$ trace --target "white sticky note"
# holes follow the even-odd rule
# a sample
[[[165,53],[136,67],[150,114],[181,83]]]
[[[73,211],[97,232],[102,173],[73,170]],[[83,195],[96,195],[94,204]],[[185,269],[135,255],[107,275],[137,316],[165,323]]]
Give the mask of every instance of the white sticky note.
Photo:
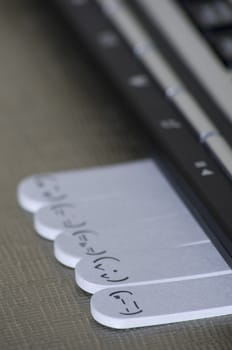
[[[104,225],[104,221],[100,222],[92,222],[92,225],[88,225],[72,230],[68,230],[57,236],[54,242],[54,252],[57,259],[64,265],[74,268],[78,261],[86,255],[99,256],[104,253],[115,251],[123,252],[129,252],[141,250],[147,251],[148,247],[151,246],[154,254],[161,249],[172,247],[196,245],[209,242],[209,239],[195,220],[190,213],[185,213],[181,212],[175,216],[160,217],[147,220],[134,220],[130,223],[125,223],[121,225],[117,224],[114,228],[110,227],[110,222],[108,227]]]
[[[78,262],[75,268],[75,278],[77,283],[81,288],[90,293],[95,293],[100,290],[108,287],[119,286],[146,284],[174,281],[192,278],[198,276],[208,276],[224,274],[232,272],[230,268],[213,245],[212,243],[157,250],[154,247],[154,242],[150,242],[150,245],[146,249],[138,247],[130,251],[126,250],[118,251],[107,251],[107,253],[98,257],[90,258],[86,256]]]
[[[121,329],[159,325],[176,322],[180,322],[218,316],[232,314],[232,274],[219,276],[168,283],[120,287],[110,288],[102,290],[93,295],[91,299],[91,311],[92,315],[97,322],[109,327]]]
[[[60,203],[44,207],[37,211],[34,215],[34,228],[40,235],[47,239],[54,240],[58,234],[67,229],[76,229],[84,225],[96,230],[100,230],[103,228],[120,227],[124,227],[126,223],[135,223],[137,221],[163,217],[167,218],[175,216],[179,213],[184,213],[188,211],[177,195],[170,191],[165,190],[160,197],[152,199],[144,196],[136,199],[136,188],[132,196],[124,194],[124,198],[107,198],[100,200],[71,203]]]
[[[159,197],[166,189],[173,191],[155,163],[151,160],[143,160],[132,162],[116,165],[94,168],[86,170],[77,170],[47,174],[34,175],[25,179],[19,184],[17,194],[19,204],[28,211],[35,212],[44,206],[64,202],[70,202],[82,200],[90,201],[91,200],[99,200],[103,198],[112,197],[116,198],[121,197],[136,196],[136,198]]]

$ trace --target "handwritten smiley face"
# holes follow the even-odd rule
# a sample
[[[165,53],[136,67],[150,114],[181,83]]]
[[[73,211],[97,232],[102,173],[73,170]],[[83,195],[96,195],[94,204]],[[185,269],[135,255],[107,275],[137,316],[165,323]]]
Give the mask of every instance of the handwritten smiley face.
[[[97,243],[98,233],[94,231],[87,229],[83,229],[72,233],[72,236],[75,237],[75,243],[84,250],[85,254],[91,256],[102,255],[106,253],[106,250],[102,249],[97,247]]]
[[[61,226],[65,229],[75,229],[83,227],[86,225],[86,222],[80,219],[78,213],[78,208],[75,207],[75,205],[69,204],[59,204],[51,207],[51,214],[49,215],[53,215],[55,220],[59,220]]]
[[[124,311],[119,312],[121,315],[130,316],[139,314],[143,312],[143,311],[139,306],[137,301],[135,300],[134,295],[133,293],[129,291],[121,290],[122,291],[118,291],[110,293],[109,296],[119,303],[119,308]]]
[[[118,258],[112,257],[102,257],[93,261],[94,265],[94,269],[95,269],[100,272],[100,277],[108,282],[114,283],[121,282],[128,280],[129,278],[128,276],[124,277],[123,273],[120,270],[120,261]]]
[[[64,200],[67,196],[62,190],[55,176],[51,175],[36,175],[34,179],[36,187],[37,187],[41,196],[48,201],[59,201]]]

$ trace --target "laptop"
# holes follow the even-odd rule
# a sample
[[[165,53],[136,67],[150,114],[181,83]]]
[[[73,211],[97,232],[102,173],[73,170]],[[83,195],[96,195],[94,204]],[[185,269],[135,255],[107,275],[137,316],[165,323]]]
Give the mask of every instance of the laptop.
[[[82,40],[93,57],[109,77],[121,96],[123,103],[127,103],[133,112],[132,116],[140,120],[154,140],[154,156],[167,177],[229,265],[232,266],[232,216],[231,212],[232,194],[231,180],[232,176],[232,78],[231,74],[232,60],[232,2],[224,0],[92,0],[54,0],[54,2],[70,23],[78,38]],[[118,290],[109,295],[123,303],[127,296],[118,295]],[[133,308],[137,313],[142,311],[133,300]],[[160,296],[167,293],[161,288]],[[100,307],[104,309],[104,302]],[[95,297],[94,302],[99,303]]]
[[[57,0],[56,2],[79,36],[88,47],[91,53],[107,73],[118,90],[134,111],[134,116],[142,121],[153,137],[156,151],[165,172],[199,220],[207,227],[213,241],[230,264],[232,255],[232,216],[231,212],[232,194],[231,180],[232,176],[232,83],[231,69],[232,65],[232,2],[223,0],[202,1],[188,0],[129,0]]]

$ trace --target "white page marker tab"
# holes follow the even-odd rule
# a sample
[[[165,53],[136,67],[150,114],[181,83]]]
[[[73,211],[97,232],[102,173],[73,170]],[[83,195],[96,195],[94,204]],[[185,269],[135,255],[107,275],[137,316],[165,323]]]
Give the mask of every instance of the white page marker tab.
[[[150,220],[142,220],[135,222],[119,225],[115,228],[108,229],[104,226],[104,222],[96,228],[98,226],[84,226],[75,230],[68,230],[57,236],[54,242],[54,254],[58,261],[69,267],[74,268],[80,259],[86,255],[97,257],[109,251],[122,251],[131,252],[135,250],[137,255],[138,250],[147,251],[148,246],[152,245],[154,254],[161,249],[173,247],[177,247],[197,245],[210,242],[208,238],[201,228],[188,213],[181,213],[172,217],[157,218]]]
[[[118,197],[130,194],[130,196],[136,195],[137,198],[150,196],[150,198],[157,196],[166,189],[172,189],[156,165],[153,160],[142,160],[140,161],[132,162],[116,165],[94,168],[87,170],[76,170],[56,173],[36,175],[26,178],[19,184],[17,194],[19,204],[25,209],[31,212],[35,212],[44,206],[62,202],[69,202],[83,200],[94,200],[107,197]]]
[[[54,242],[54,254],[57,260],[64,265],[74,269],[79,260],[85,256],[92,256],[97,257],[106,254],[106,251],[102,244],[102,241],[99,242],[99,233],[96,231],[87,227],[88,228],[79,229],[75,231],[68,231],[58,235]]]
[[[174,281],[206,276],[232,273],[231,269],[220,255],[212,243],[175,248],[155,250],[153,241],[146,250],[135,249],[132,251],[115,252],[115,253],[107,251],[105,255],[95,258],[90,258],[86,256],[78,262],[75,268],[75,278],[78,285],[84,290],[93,294],[98,291],[105,288],[115,286],[120,286],[158,283]]]
[[[163,217],[167,218],[172,217],[181,212],[184,213],[188,211],[182,202],[174,192],[165,188],[160,195],[151,200],[149,197],[151,195],[136,198],[136,188],[134,194],[124,194],[124,198],[107,198],[99,200],[71,203],[60,203],[41,208],[34,215],[34,228],[40,235],[47,239],[54,240],[58,234],[69,228],[77,229],[85,224],[97,230],[101,230],[102,228],[121,227],[127,222],[135,222],[141,220]]]
[[[134,286],[122,288],[109,288],[96,293],[91,297],[91,312],[94,319],[98,322],[106,326],[113,328],[121,329],[150,326],[200,319],[231,314],[232,312],[232,275],[224,275],[213,277],[151,285]]]
[[[85,215],[83,216],[82,206],[87,204],[83,203],[82,205],[80,204],[81,210],[77,204],[67,203],[60,203],[41,208],[34,214],[33,218],[33,222],[34,228],[38,234],[45,238],[50,240],[54,240],[61,232],[68,229],[75,230],[80,229],[85,226],[86,226]]]

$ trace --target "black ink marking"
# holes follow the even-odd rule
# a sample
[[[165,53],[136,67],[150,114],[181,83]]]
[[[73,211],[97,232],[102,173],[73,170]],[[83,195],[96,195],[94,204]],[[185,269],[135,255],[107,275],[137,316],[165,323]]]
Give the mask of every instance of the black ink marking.
[[[121,290],[114,292],[109,294],[109,296],[113,296],[118,294],[121,293],[126,293],[132,295],[133,295],[133,293],[129,291]]]
[[[134,305],[135,305],[138,310],[139,308],[139,307],[137,303],[135,302],[137,301],[134,301]]]
[[[121,307],[122,305],[124,309],[125,307],[125,312],[120,312],[118,313],[124,316],[130,316],[139,314],[143,312],[142,308],[141,310],[140,308],[135,300],[130,300],[131,296],[133,296],[133,293],[129,291],[121,290],[114,292],[109,294],[109,296],[113,297],[113,298],[121,301]],[[127,300],[126,296],[128,296],[129,294],[129,299]],[[125,297],[125,298],[121,296],[124,295]],[[136,310],[136,311],[133,310],[137,309]]]
[[[129,277],[126,277],[118,280],[113,280],[111,279],[110,281],[110,279],[106,281],[112,283],[116,283],[125,281],[129,279]]]
[[[131,312],[127,313],[129,312],[126,313],[120,312],[121,315],[130,316],[142,313],[144,311],[142,309],[136,312],[130,313]]]
[[[117,258],[113,257],[107,257],[109,256],[105,257],[102,257],[97,259],[92,262],[95,263],[101,260],[110,259],[114,260],[118,262],[119,262],[121,261]]]
[[[86,234],[92,234],[97,235],[97,232],[86,229],[87,230],[79,230],[72,233],[72,236],[76,236]],[[85,226],[88,224],[85,222],[83,222],[77,225],[81,226]]]
[[[95,266],[94,265],[95,269],[96,269],[104,271],[104,268],[99,267],[103,265],[101,263],[99,264]]]

